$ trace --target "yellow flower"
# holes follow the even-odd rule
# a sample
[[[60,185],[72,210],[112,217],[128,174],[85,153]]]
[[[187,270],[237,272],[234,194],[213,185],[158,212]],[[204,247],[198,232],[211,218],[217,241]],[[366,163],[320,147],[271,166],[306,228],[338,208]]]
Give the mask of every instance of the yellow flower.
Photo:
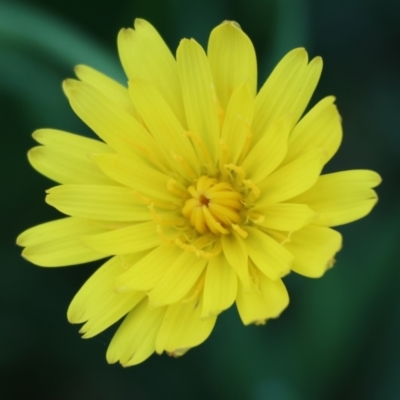
[[[64,82],[64,90],[74,111],[103,141],[95,140],[52,129],[40,129],[33,136],[42,145],[29,151],[29,161],[40,173],[61,184],[48,190],[46,202],[68,216],[28,229],[19,236],[18,244],[25,247],[23,257],[38,265],[48,267],[66,266],[111,257],[88,280],[74,298],[68,310],[68,320],[73,323],[85,323],[80,331],[86,339],[96,335],[125,316],[108,348],[106,360],[127,366],[141,363],[154,352],[180,355],[203,342],[211,333],[218,315],[235,303],[244,324],[263,324],[267,319],[277,317],[290,301],[282,278],[291,271],[309,277],[320,277],[333,263],[335,254],[341,248],[341,235],[331,227],[351,222],[368,214],[378,199],[372,188],[380,183],[379,175],[369,170],[356,170],[320,175],[324,166],[338,150],[342,136],[340,117],[331,96],[324,98],[302,117],[321,75],[322,61],[319,56],[308,62],[307,52],[301,48],[289,52],[279,63],[258,93],[256,57],[252,43],[236,22],[224,22],[211,32],[207,52],[193,39],[181,41],[175,59],[155,29],[145,20],[136,20],[134,29],[122,29],[118,37],[119,54],[128,79],[128,89],[86,65],[76,67],[77,80],[69,79]]]

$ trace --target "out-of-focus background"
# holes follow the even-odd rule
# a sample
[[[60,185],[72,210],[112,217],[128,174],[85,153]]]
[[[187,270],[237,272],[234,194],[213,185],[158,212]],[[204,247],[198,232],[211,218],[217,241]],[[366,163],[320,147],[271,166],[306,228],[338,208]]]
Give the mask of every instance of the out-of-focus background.
[[[2,186],[0,200],[0,399],[80,400],[136,399],[323,400],[400,400],[400,205],[399,164],[400,149],[400,2],[396,0],[192,0],[68,0],[0,0],[0,165]],[[338,256],[336,266],[321,279],[313,280],[291,275],[285,279],[291,295],[291,304],[281,317],[261,327],[243,327],[234,308],[223,314],[211,336],[204,344],[178,359],[154,355],[142,365],[126,369],[105,363],[105,352],[113,330],[87,341],[80,339],[77,326],[68,325],[65,313],[72,296],[100,263],[67,268],[49,269],[36,267],[23,260],[15,243],[16,234],[35,224],[56,218],[60,215],[44,203],[44,190],[55,185],[34,171],[27,162],[26,151],[34,145],[30,132],[41,127],[53,127],[87,135],[91,134],[71,111],[61,90],[62,78],[73,76],[73,65],[86,63],[122,81],[124,77],[117,59],[116,36],[119,28],[131,26],[135,17],[146,18],[155,25],[173,51],[182,37],[194,37],[205,46],[211,29],[225,19],[237,20],[253,41],[258,55],[260,85],[276,63],[289,49],[305,46],[311,56],[323,55],[324,73],[312,103],[329,94],[334,94],[343,119],[345,137],[341,149],[328,166],[328,171],[364,168],[379,171],[384,181],[378,190],[381,201],[369,217],[339,229],[344,235],[344,247]]]

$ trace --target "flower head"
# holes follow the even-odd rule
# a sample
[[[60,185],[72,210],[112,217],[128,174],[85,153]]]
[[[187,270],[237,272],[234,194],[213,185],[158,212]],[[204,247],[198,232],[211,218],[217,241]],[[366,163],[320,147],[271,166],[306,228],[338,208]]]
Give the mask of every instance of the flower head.
[[[341,235],[331,227],[351,222],[368,214],[378,199],[372,188],[380,183],[379,175],[369,170],[354,170],[321,175],[322,169],[338,149],[342,136],[341,121],[332,96],[324,98],[303,116],[321,74],[323,60],[317,57],[308,62],[307,52],[302,48],[291,51],[280,61],[258,93],[256,57],[252,43],[236,22],[224,22],[211,32],[206,53],[194,39],[181,41],[175,59],[155,29],[145,20],[136,20],[134,29],[122,29],[118,37],[119,54],[128,79],[127,88],[87,66],[76,67],[77,80],[69,79],[62,85],[73,110],[102,140],[95,140],[52,129],[40,129],[33,136],[42,145],[29,151],[29,161],[38,171],[60,184],[47,191],[46,202],[68,216],[28,229],[18,237],[25,258],[38,265],[52,267],[79,264],[98,259],[109,258],[88,280],[73,299],[68,311],[68,319],[73,323],[84,323],[81,332],[85,338],[93,337],[124,317],[108,348],[107,359],[110,363],[118,361],[127,366],[141,363],[154,352],[180,355],[203,342],[211,333],[218,315],[235,303],[244,324],[260,324],[279,315],[288,306],[289,298],[282,278],[291,271],[309,277],[319,277],[332,266],[336,252],[341,248]]]

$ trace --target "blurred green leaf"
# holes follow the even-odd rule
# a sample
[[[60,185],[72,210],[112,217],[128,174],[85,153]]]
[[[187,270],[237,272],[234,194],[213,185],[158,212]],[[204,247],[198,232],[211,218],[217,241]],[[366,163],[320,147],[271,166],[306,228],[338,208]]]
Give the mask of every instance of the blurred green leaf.
[[[308,47],[310,42],[309,21],[309,3],[305,0],[275,0],[275,13],[274,28],[272,35],[271,47],[265,52],[265,56],[259,60],[260,74],[260,82],[263,83],[272,69],[285,54],[296,47]]]
[[[87,64],[122,82],[124,78],[117,57],[88,36],[78,28],[51,15],[39,10],[20,3],[16,5],[6,2],[0,2],[0,47],[11,47],[25,54],[31,54],[33,58],[39,55],[47,58],[50,63],[60,64],[65,67],[71,68],[78,64]]]

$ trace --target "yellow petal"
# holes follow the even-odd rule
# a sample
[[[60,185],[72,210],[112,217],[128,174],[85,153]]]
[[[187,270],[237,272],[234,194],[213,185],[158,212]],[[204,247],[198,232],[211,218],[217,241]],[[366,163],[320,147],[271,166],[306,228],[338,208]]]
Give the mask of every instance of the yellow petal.
[[[201,317],[205,318],[216,315],[229,308],[235,300],[237,292],[237,278],[236,274],[226,260],[224,256],[221,254],[209,260],[206,272],[203,294],[203,307]]]
[[[119,361],[124,367],[136,365],[144,361],[154,353],[155,349],[155,341],[167,307],[153,308],[149,308],[145,299],[140,304],[135,307],[126,317],[113,337],[108,348],[106,355],[107,361],[111,364]]]
[[[198,280],[208,262],[205,258],[197,257],[193,252],[183,251],[181,255],[170,265],[165,266],[166,272],[162,280],[161,279],[151,292],[148,294],[150,306],[160,306],[174,303],[183,299]]]
[[[279,62],[257,95],[255,105],[255,114],[253,122],[253,130],[256,140],[262,133],[270,122],[285,115],[290,114],[292,118],[293,127],[300,118],[308,104],[318,82],[322,69],[322,58],[316,57],[307,65],[308,59],[307,53],[302,47],[291,51]]]
[[[133,189],[133,192],[141,194],[145,198],[149,197],[152,200],[158,200],[167,202],[171,204],[178,200],[171,192],[166,189],[171,178],[153,168],[143,165],[139,165],[133,160],[118,154],[102,154],[93,156],[93,159],[99,167],[106,175],[120,183]],[[152,203],[149,199],[148,203]]]
[[[72,147],[76,151],[83,154],[98,153],[112,153],[113,151],[108,145],[101,141],[89,138],[79,135],[55,129],[37,129],[32,135],[35,140],[42,145],[62,151],[66,147]]]
[[[134,253],[153,248],[159,245],[161,242],[160,236],[157,232],[157,224],[153,221],[149,221],[99,234],[82,237],[83,243],[90,248],[100,253],[113,254],[127,254]]]
[[[31,165],[38,171],[49,178],[59,183],[69,184],[80,183],[86,183],[114,185],[117,184],[103,174],[99,168],[94,164],[89,155],[95,153],[109,153],[113,151],[105,144],[99,141],[61,131],[50,129],[41,129],[34,132],[33,137],[40,143],[44,144],[44,146],[35,147],[29,151],[28,156]]]
[[[244,83],[248,85],[252,97],[255,97],[257,86],[257,64],[255,51],[251,41],[236,22],[230,21],[226,21],[212,30],[210,36],[207,51],[211,69],[215,84],[218,97],[222,107],[226,109],[230,97],[234,90]]]
[[[256,207],[253,209],[260,212],[264,219],[256,224],[271,229],[282,231],[287,231],[289,232],[299,230],[312,221],[314,221],[317,215],[310,207],[304,204],[284,203],[277,204],[271,204],[261,208]]]
[[[242,165],[249,178],[256,183],[261,182],[279,166],[287,153],[288,139],[291,127],[291,119],[288,117],[283,117],[272,122],[266,129],[259,141],[251,150],[245,159]]]
[[[137,201],[132,193],[130,189],[116,186],[88,185],[62,185],[51,188],[47,192],[46,202],[65,214],[81,218],[95,219],[109,221],[145,221],[151,219],[150,213],[147,207]]]
[[[170,107],[155,88],[153,84],[149,82],[137,79],[134,79],[129,82],[129,90],[131,98],[143,121],[154,137],[167,158],[172,158],[176,155],[183,157],[197,176],[200,172],[195,152],[182,126]]]
[[[255,228],[250,227],[246,227],[246,230],[249,234],[245,240],[245,244],[250,258],[258,269],[270,279],[277,280],[290,272],[291,265],[293,261],[293,257],[291,253],[280,244],[278,243],[267,234]]]
[[[211,158],[215,161],[219,136],[219,127],[218,108],[214,84],[206,54],[200,45],[194,40],[183,39],[180,44],[177,50],[177,57],[178,71],[182,87],[182,92],[188,126],[189,130],[201,138],[210,153]]]
[[[249,290],[242,286],[244,285],[239,284],[236,303],[239,314],[243,324],[248,325],[252,323],[263,324],[267,319],[278,317],[281,313],[289,304],[289,297],[285,286],[281,280],[272,280],[260,273],[254,278],[258,285]]]
[[[250,93],[247,85],[242,85],[234,91],[230,99],[222,129],[221,139],[226,144],[228,153],[228,162],[236,164],[243,150],[246,140],[249,140],[251,122],[253,115],[254,108],[253,99]]]
[[[124,110],[94,87],[86,83],[69,79],[63,82],[63,88],[73,110],[93,131],[113,149],[119,153],[133,158],[138,161],[142,159],[142,155],[137,148],[144,148],[159,160],[164,160],[162,154],[151,137],[146,130],[134,117]]]
[[[89,248],[82,243],[81,238],[83,235],[100,233],[107,229],[102,226],[86,220],[75,218],[65,218],[38,225],[27,230],[20,234],[17,239],[17,244],[27,248],[23,251],[22,255],[31,262],[37,265],[47,267],[54,267],[71,265],[84,263],[100,259],[106,257],[105,253],[100,253]]]
[[[180,86],[175,59],[165,43],[154,27],[146,21],[141,19],[136,19],[134,29],[122,29],[118,36],[118,48],[121,61],[126,74],[129,79],[139,78],[153,82],[159,92],[170,106],[182,125],[186,125]]]
[[[133,106],[128,93],[127,88],[122,85],[111,78],[92,68],[88,66],[84,65],[77,65],[74,70],[77,77],[82,81],[89,84],[94,87],[98,90],[104,95],[114,102],[121,108],[130,113],[134,113]]]
[[[94,336],[106,329],[120,319],[135,307],[144,297],[146,293],[140,292],[116,293],[114,289],[115,285],[115,279],[123,270],[121,257],[113,257],[97,270],[85,283],[75,296],[68,309],[67,316],[70,323],[81,323],[86,322],[80,330],[84,338],[89,338]],[[135,255],[136,256],[128,256],[129,260],[124,259],[124,262],[134,262],[136,257],[143,257]]]
[[[196,298],[187,302],[179,302],[169,306],[166,313],[156,339],[156,352],[160,354],[164,351],[173,355],[179,356],[187,350],[200,344],[208,338],[216,322],[216,316],[204,319],[201,318],[202,304],[202,299]]]
[[[380,176],[375,172],[368,170],[348,170],[321,176],[316,183],[311,189],[292,200],[293,202],[300,203],[299,202],[307,204],[319,215],[313,223],[325,226],[336,226],[352,222],[363,217],[369,213],[377,201],[377,196],[375,192],[372,188],[380,184],[381,180]]]
[[[182,253],[182,250],[174,245],[162,244],[151,251],[144,257],[119,276],[116,281],[116,289],[119,291],[128,291],[132,290],[149,291],[155,287],[165,275],[168,269]]]
[[[293,271],[305,276],[312,278],[317,278],[323,275],[327,269],[333,266],[335,254],[341,249],[342,239],[341,234],[332,229],[314,225],[310,225],[292,234],[289,242],[285,246],[295,257],[292,267]]]
[[[293,130],[290,136],[288,153],[285,160],[285,163],[289,162],[294,159],[299,151],[306,150],[312,148],[319,148],[322,152],[322,162],[325,164],[330,160],[339,148],[342,138],[342,132],[341,119],[335,104],[333,104],[335,99],[332,95],[323,99],[306,114],[300,121]]]
[[[243,239],[233,232],[228,235],[223,235],[221,239],[222,249],[224,255],[228,263],[233,269],[236,273],[244,285],[249,285],[250,279],[248,268],[248,258],[247,249]]]
[[[81,232],[96,233],[100,232],[104,229],[100,226],[90,221],[77,218],[72,218],[68,217],[40,224],[26,230],[19,235],[16,242],[18,246],[26,247],[39,245],[54,239],[64,239],[70,236],[81,235]]]
[[[257,201],[257,207],[263,207],[269,204],[282,202],[292,198],[304,192],[316,183],[322,169],[321,154],[319,150],[314,149],[308,151],[290,163],[278,169],[270,175],[261,183],[258,186],[263,194]]]

